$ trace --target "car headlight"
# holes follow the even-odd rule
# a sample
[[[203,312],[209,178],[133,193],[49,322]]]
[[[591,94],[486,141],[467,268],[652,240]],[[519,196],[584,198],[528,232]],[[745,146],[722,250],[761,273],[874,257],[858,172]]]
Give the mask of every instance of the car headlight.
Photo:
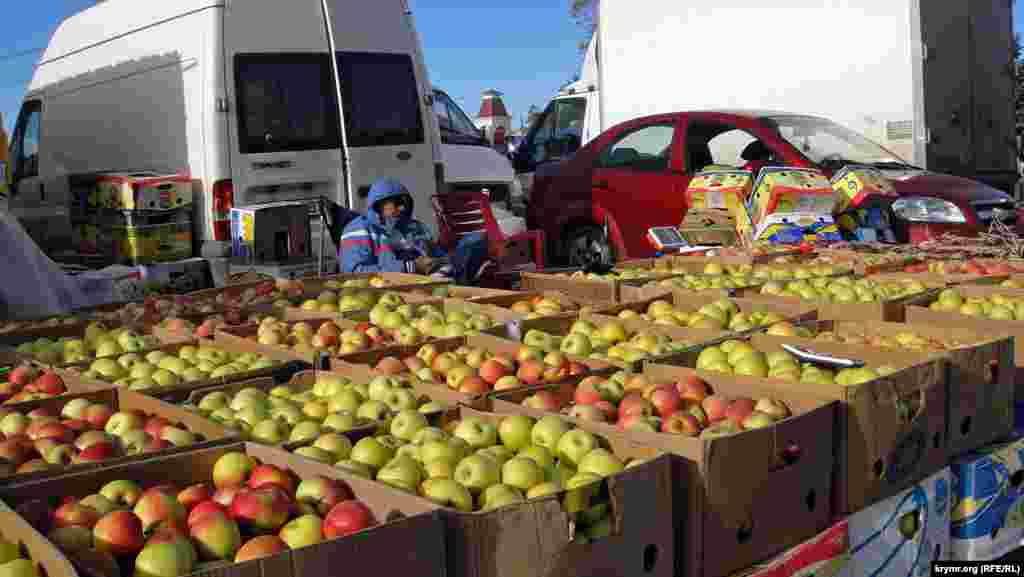
[[[966,219],[961,209],[952,203],[941,199],[929,197],[910,197],[895,201],[892,205],[893,212],[902,219],[912,222],[942,223],[961,224],[966,223]]]

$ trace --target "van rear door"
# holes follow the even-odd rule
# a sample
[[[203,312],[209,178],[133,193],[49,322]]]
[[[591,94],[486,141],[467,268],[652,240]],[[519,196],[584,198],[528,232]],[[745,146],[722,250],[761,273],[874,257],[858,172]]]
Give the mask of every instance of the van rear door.
[[[430,102],[423,90],[429,84],[423,76],[425,72],[418,64],[418,42],[403,0],[377,0],[370,2],[347,0],[331,0],[327,2],[336,53],[350,175],[357,210],[365,210],[369,186],[380,177],[397,177],[415,196],[415,217],[429,225],[435,222],[429,199],[436,191],[435,164],[441,161],[435,157],[436,124],[433,120]]]
[[[342,168],[341,129],[335,80],[320,0],[236,0],[225,9],[224,39],[226,90],[231,106],[227,115],[230,137],[229,152],[233,189],[233,205],[240,206],[283,200],[306,199],[323,196],[347,206]],[[219,205],[215,187],[214,212],[223,212],[224,207]]]

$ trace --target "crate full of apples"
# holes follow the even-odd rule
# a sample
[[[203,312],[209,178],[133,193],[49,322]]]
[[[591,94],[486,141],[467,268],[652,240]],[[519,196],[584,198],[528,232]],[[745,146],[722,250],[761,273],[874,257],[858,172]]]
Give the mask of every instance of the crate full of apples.
[[[585,272],[581,270],[534,272],[524,272],[521,276],[521,287],[524,291],[549,293],[556,292],[574,300],[591,303],[611,303],[620,302],[620,292],[624,286],[639,286],[653,280],[664,278],[666,275],[644,268],[625,268],[605,273]]]
[[[383,491],[373,484],[268,447],[238,443],[129,463],[55,479],[3,487],[1,498],[77,565],[90,568],[89,574],[170,577],[182,575],[224,575],[243,570],[237,563],[256,562],[245,570],[291,576],[331,574],[338,566],[363,567],[366,558],[375,558],[374,567],[389,574],[445,575],[444,524],[431,503],[395,492]],[[392,554],[396,547],[404,551],[402,555]]]
[[[354,313],[371,310],[380,303],[393,308],[404,305],[440,300],[392,291],[349,289],[334,290],[330,289],[324,289],[319,293],[304,300],[296,306],[289,306],[286,310],[286,319],[291,320],[297,320],[330,317],[334,315],[340,315],[344,318],[349,318]]]
[[[77,364],[101,358],[116,357],[125,353],[137,353],[158,348],[161,344],[158,338],[148,335],[143,335],[130,327],[109,327],[104,323],[94,321],[70,334],[43,336],[31,341],[18,343],[15,348],[15,352],[40,363],[52,366],[63,366]]]
[[[335,365],[336,367],[359,366],[372,367],[375,372],[383,375],[405,377],[425,385],[432,384],[452,393],[452,398],[462,403],[475,403],[484,395],[497,391],[574,381],[593,372],[608,372],[613,366],[600,360],[580,358],[557,351],[544,352],[510,341],[487,335],[473,336],[441,340],[418,347],[401,347],[351,355]]]
[[[597,313],[607,316],[615,316],[624,320],[641,320],[660,325],[711,330],[725,330],[733,332],[744,332],[782,322],[797,322],[816,319],[816,309],[807,305],[790,305],[732,298],[718,298],[711,295],[676,292],[671,295],[596,309]]]
[[[76,381],[72,381],[70,385],[58,374],[54,370],[44,368],[28,362],[20,362],[7,372],[5,382],[0,383],[0,402],[7,405],[56,397],[70,393],[84,392],[92,387],[87,387]]]
[[[58,576],[77,577],[75,567],[55,548],[53,544],[5,504],[0,501],[0,574],[8,575],[12,577],[33,577]]]
[[[0,460],[0,472],[7,482],[16,482],[28,476],[50,476],[91,467],[103,466],[129,458],[200,446],[204,443],[221,441],[230,437],[228,430],[166,403],[127,390],[106,390],[20,404],[0,409]]]
[[[686,527],[679,529],[676,553],[682,575],[728,575],[818,532],[830,522],[837,403],[829,399],[807,396],[766,384],[696,372],[692,369],[647,363],[642,373],[619,373],[608,378],[588,378],[576,385],[495,394],[492,411],[500,415],[524,414],[539,419],[560,419],[599,435],[614,432],[644,446],[664,450],[683,462],[673,469],[681,476],[673,481],[687,503]],[[786,515],[772,514],[785,509]]]
[[[578,299],[574,299],[562,293],[555,291],[545,292],[517,292],[491,297],[483,297],[470,301],[506,309],[527,320],[551,316],[572,315],[582,311],[591,311],[600,306],[607,306],[608,303],[593,304]]]
[[[159,349],[134,353],[124,353],[116,357],[104,357],[85,364],[70,366],[57,371],[66,378],[102,385],[106,384],[152,394],[180,388],[196,388],[269,375],[282,366],[283,361],[227,343],[192,342],[163,345]]]
[[[755,333],[726,340],[686,352],[672,364],[698,369],[702,377],[728,377],[810,396],[840,401],[844,433],[840,440],[837,512],[857,511],[867,504],[905,487],[915,475],[938,469],[948,459],[949,444],[947,436],[947,360],[941,356],[859,347],[816,341],[806,348],[814,353],[862,362],[863,367],[839,368],[820,363],[804,362],[782,348],[783,343],[801,345],[804,341]],[[906,452],[916,448],[919,453],[912,459]]]
[[[402,273],[345,273],[332,276],[301,279],[302,287],[305,295],[314,295],[326,290],[338,291],[351,290],[385,289],[389,291],[432,290],[437,287],[451,286],[451,281],[430,276]]]
[[[748,297],[757,300],[778,300],[795,303],[803,301],[814,305],[818,310],[818,317],[822,319],[847,320],[875,320],[889,322],[903,322],[905,315],[905,307],[926,301],[939,289],[927,280],[898,278],[888,279],[881,277],[856,278],[852,277],[837,277],[783,282],[771,281],[762,285],[757,294]]]
[[[587,358],[601,361],[625,368],[638,368],[643,361],[668,358],[698,344],[720,338],[728,333],[722,330],[691,328],[649,323],[641,320],[625,319],[592,314],[582,314],[577,318],[565,317],[537,319],[522,322],[522,343],[540,356],[556,351],[579,358]]]
[[[198,339],[210,339],[214,338],[216,330],[220,328],[253,324],[258,325],[267,317],[282,318],[282,314],[275,311],[266,312],[231,309],[223,312],[211,315],[186,315],[166,317],[148,327],[147,332],[158,338],[163,343],[173,343]]]
[[[670,550],[673,537],[671,514],[665,514],[672,506],[668,463],[657,450],[635,445],[614,434],[600,435],[580,429],[555,416],[537,419],[521,415],[497,416],[460,407],[449,412],[445,423],[434,427],[422,413],[410,408],[395,414],[387,428],[376,435],[360,438],[344,451],[331,456],[336,468],[440,505],[452,513],[448,523],[455,528],[454,560],[457,575],[479,562],[480,554],[494,559],[485,565],[486,574],[508,576],[536,573],[554,575],[552,564],[572,561],[572,565],[613,568],[638,559],[645,546],[655,545],[661,551]],[[651,574],[673,575],[672,560],[660,556]],[[515,543],[517,537],[524,539],[521,547],[496,549],[500,557],[494,560],[495,543]],[[543,544],[536,541],[538,532],[546,536]],[[618,490],[608,491],[609,478]],[[612,518],[613,511],[619,517],[618,528]]]
[[[344,442],[339,435],[371,432],[386,424],[393,415],[402,410],[413,409],[429,417],[442,413],[448,404],[431,398],[409,381],[399,378],[373,374],[367,369],[354,368],[344,372],[312,371],[297,373],[288,384],[275,384],[271,378],[191,391],[183,404],[185,410],[197,413],[254,441],[272,445],[279,445],[316,442],[319,448],[332,453],[334,444]],[[178,393],[167,400],[179,400],[183,394]]]

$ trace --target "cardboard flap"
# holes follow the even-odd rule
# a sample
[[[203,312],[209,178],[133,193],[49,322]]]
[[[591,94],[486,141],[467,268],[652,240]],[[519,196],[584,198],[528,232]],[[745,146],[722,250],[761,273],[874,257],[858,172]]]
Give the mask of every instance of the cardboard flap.
[[[757,496],[757,487],[767,484],[768,475],[774,467],[774,456],[781,452],[776,435],[776,426],[756,431],[748,431],[743,434],[730,436],[727,443],[714,439],[705,442],[702,468],[706,484],[706,495],[711,514],[717,516],[725,526],[739,530],[751,528],[753,523],[754,500]]]

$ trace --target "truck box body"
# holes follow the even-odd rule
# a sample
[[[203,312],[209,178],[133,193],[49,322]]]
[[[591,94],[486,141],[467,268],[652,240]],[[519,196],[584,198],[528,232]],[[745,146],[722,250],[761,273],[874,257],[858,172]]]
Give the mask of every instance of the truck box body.
[[[165,2],[108,0],[69,17],[56,29],[30,83],[14,137],[12,165],[14,185],[8,208],[24,221],[68,213],[70,180],[83,175],[134,170],[186,175],[195,181],[196,231],[206,254],[221,256],[228,245],[230,207],[324,197],[358,211],[365,210],[368,187],[380,176],[399,178],[416,196],[416,218],[433,223],[430,197],[443,181],[439,136],[418,36],[406,0],[385,0],[369,3],[353,0],[180,0]],[[47,244],[59,244],[59,227],[48,227]]]
[[[531,132],[543,134],[546,120],[554,126],[553,134],[579,117],[584,124],[579,133],[582,145],[616,124],[646,115],[691,110],[749,109],[782,111],[826,117],[869,137],[912,164],[938,172],[976,178],[1010,192],[1017,173],[1014,105],[1012,4],[1010,0],[792,0],[769,2],[758,0],[601,0],[597,31],[580,70],[580,80],[560,91]],[[518,162],[520,173],[531,173],[535,165],[548,160],[538,148],[537,162]],[[542,137],[527,138],[526,147],[535,146]]]

